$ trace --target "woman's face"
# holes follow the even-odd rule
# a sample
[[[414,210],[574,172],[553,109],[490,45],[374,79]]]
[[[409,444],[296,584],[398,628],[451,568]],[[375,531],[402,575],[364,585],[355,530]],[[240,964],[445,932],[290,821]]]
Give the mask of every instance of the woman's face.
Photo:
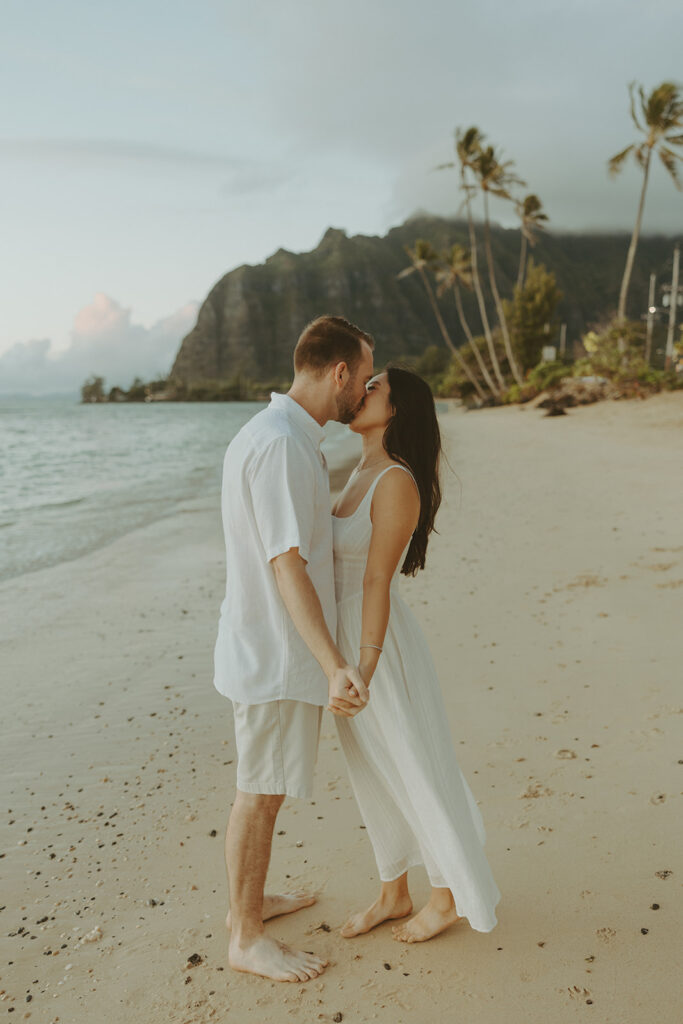
[[[362,434],[375,429],[386,427],[394,412],[390,400],[390,389],[387,372],[382,372],[371,379],[366,386],[366,395],[359,411],[351,422],[350,427],[353,431]]]

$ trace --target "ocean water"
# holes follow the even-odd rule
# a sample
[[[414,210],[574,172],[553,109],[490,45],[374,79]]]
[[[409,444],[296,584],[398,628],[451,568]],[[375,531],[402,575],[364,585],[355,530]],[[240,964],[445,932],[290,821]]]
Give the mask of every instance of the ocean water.
[[[83,405],[74,396],[43,399],[0,399],[0,581],[84,555],[136,528],[175,512],[184,501],[206,497],[219,501],[223,458],[226,446],[242,425],[266,403],[159,403]],[[331,470],[359,449],[357,439],[342,424],[328,423],[323,448]]]

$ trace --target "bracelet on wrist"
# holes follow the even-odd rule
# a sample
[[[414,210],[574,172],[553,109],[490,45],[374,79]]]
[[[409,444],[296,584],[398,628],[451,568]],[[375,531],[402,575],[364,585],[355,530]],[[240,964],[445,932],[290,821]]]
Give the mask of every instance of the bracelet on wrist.
[[[382,652],[383,648],[380,646],[372,644],[361,644],[359,649],[368,648],[372,648]]]

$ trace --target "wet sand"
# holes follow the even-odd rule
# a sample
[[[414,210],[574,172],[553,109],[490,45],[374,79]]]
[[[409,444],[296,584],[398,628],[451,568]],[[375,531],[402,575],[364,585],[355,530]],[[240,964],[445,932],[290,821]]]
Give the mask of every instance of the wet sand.
[[[458,757],[485,817],[488,858],[503,895],[491,934],[476,933],[464,921],[426,945],[403,946],[393,941],[390,923],[356,940],[342,940],[338,931],[350,911],[371,903],[378,885],[372,853],[348,785],[331,715],[325,715],[314,798],[286,802],[277,823],[269,888],[309,888],[320,896],[317,905],[267,925],[269,933],[331,959],[324,976],[305,985],[284,985],[233,973],[228,969],[223,834],[234,790],[235,753],[230,706],[212,687],[212,657],[224,572],[220,510],[199,501],[78,560],[0,585],[3,713],[1,757],[6,813],[2,828],[2,1008],[18,1020],[73,1022],[333,1021],[411,1024],[459,1020],[531,1024],[589,1018],[608,1024],[677,1020],[680,964],[682,789],[681,609],[683,598],[683,393],[634,402],[600,403],[554,419],[520,407],[444,414],[441,420],[452,473],[444,473],[445,499],[425,572],[402,588],[427,633],[439,671]],[[409,878],[417,907],[429,893],[425,873],[415,868]]]

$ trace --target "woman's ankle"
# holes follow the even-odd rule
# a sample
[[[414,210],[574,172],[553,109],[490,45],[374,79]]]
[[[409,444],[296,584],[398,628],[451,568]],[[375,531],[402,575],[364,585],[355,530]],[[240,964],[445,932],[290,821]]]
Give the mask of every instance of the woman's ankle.
[[[407,885],[399,885],[383,884],[380,894],[378,902],[386,906],[392,906],[410,901],[410,894]]]
[[[437,888],[432,887],[429,903],[434,909],[441,913],[447,913],[455,909],[455,902],[453,898],[452,893],[449,889]]]

